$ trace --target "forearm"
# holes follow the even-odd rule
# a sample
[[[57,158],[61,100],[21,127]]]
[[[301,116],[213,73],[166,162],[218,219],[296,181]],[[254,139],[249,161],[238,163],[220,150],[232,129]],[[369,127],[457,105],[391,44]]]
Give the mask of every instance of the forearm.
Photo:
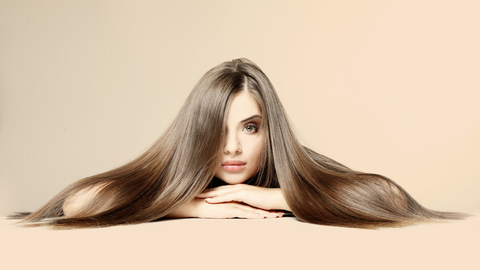
[[[200,201],[200,200],[196,198],[191,201],[187,203],[185,203],[181,205],[177,208],[165,216],[167,218],[188,218],[197,217],[194,210]]]
[[[273,201],[272,205],[273,205],[272,209],[283,210],[287,211],[291,211],[290,207],[289,207],[282,190],[279,188],[274,188],[275,189],[272,189],[273,193],[272,195]]]
[[[237,202],[249,205],[256,208],[268,211],[273,210],[278,210],[291,211],[281,188],[272,188],[260,187],[243,184],[237,184],[235,185],[228,185],[217,187],[212,189],[208,189],[198,195],[197,198],[204,198],[209,204],[232,202]]]

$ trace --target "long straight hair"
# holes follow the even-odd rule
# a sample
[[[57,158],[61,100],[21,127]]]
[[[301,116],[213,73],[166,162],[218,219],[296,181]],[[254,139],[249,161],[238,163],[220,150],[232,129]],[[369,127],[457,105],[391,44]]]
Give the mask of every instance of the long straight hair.
[[[98,227],[147,222],[157,220],[167,215],[181,205],[190,201],[206,188],[213,179],[218,163],[218,157],[224,136],[226,113],[233,97],[238,91],[246,91],[257,101],[262,113],[262,128],[266,133],[260,168],[251,184],[264,187],[281,188],[292,212],[299,220],[317,224],[368,228],[401,226],[412,223],[446,219],[460,219],[468,216],[464,214],[432,211],[420,205],[402,188],[391,180],[381,175],[358,172],[301,145],[295,137],[284,109],[271,82],[258,66],[246,59],[237,59],[219,65],[208,71],[195,86],[172,124],[147,151],[132,161],[116,169],[80,180],[67,187],[36,212],[24,216],[23,222],[28,225],[48,225],[57,228],[75,228]],[[92,187],[100,187],[93,199],[88,201],[74,216],[65,217],[62,208],[67,198]]]

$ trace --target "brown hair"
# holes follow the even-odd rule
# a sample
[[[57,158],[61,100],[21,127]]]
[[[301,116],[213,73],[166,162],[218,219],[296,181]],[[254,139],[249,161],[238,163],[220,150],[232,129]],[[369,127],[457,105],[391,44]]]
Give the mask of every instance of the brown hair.
[[[258,103],[262,112],[262,127],[265,131],[265,143],[262,164],[252,184],[265,187],[280,187],[294,215],[302,221],[319,224],[353,227],[375,227],[404,225],[408,223],[441,219],[463,219],[466,214],[439,212],[426,209],[414,200],[403,188],[384,176],[354,171],[335,161],[302,146],[295,137],[283,108],[272,84],[258,66],[246,59],[237,59],[219,65],[206,73],[195,86],[172,124],[148,150],[133,161],[116,169],[80,180],[67,187],[37,211],[25,217],[24,222],[35,225],[49,225],[58,228],[77,228],[139,223],[156,220],[165,216],[182,204],[188,202],[205,189],[213,179],[223,136],[226,113],[233,96],[238,91],[247,90]],[[66,218],[63,214],[62,206],[69,197],[93,187],[100,187],[93,199],[84,205],[76,215]]]

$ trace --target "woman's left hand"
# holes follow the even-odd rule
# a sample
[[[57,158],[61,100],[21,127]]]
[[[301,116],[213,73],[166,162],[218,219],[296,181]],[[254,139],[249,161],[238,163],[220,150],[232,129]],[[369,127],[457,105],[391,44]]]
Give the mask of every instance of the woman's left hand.
[[[211,203],[240,202],[258,208],[268,210],[276,209],[277,210],[285,210],[290,211],[283,194],[280,188],[267,188],[254,186],[243,184],[237,184],[233,185],[227,185],[205,190],[196,197],[199,198],[204,198],[206,202]]]

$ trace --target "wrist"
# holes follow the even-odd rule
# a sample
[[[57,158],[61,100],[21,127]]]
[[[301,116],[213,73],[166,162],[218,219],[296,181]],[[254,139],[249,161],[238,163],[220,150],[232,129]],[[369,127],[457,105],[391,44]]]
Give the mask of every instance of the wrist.
[[[205,199],[195,198],[193,200],[186,204],[186,213],[189,217],[194,218],[199,218],[201,217],[200,212],[200,208],[202,203],[205,204]]]
[[[184,203],[168,214],[165,216],[168,218],[191,218],[198,217],[196,209],[198,207],[198,203],[199,203],[197,198],[196,198],[191,201],[187,203]]]
[[[273,209],[289,211],[291,211],[290,207],[289,207],[282,190],[281,188],[275,188],[275,194],[274,207]]]

